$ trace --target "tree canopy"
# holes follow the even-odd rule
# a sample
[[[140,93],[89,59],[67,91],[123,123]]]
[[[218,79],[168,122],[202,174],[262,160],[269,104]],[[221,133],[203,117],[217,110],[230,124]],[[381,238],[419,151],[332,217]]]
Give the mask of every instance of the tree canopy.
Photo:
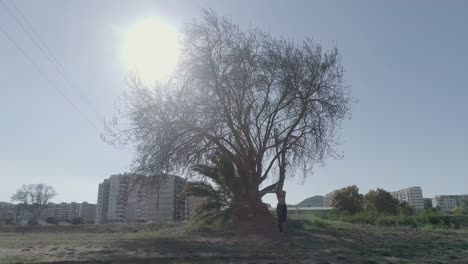
[[[135,76],[129,80],[131,91],[124,96],[125,105],[121,115],[116,117],[109,125],[110,136],[106,140],[115,143],[128,143],[136,145],[136,156],[134,164],[134,172],[150,176],[162,172],[183,172],[196,164],[206,163],[217,151],[232,161],[241,181],[242,194],[239,199],[249,200],[250,207],[260,204],[262,195],[282,188],[287,174],[293,175],[299,170],[307,174],[315,164],[324,162],[328,156],[336,156],[337,132],[343,119],[349,117],[351,100],[349,87],[344,81],[340,55],[337,48],[326,50],[309,38],[300,43],[284,38],[277,38],[258,28],[242,28],[227,17],[221,17],[209,10],[204,10],[202,19],[188,23],[182,35],[182,59],[173,78],[166,83],[148,87]],[[262,184],[268,179],[271,185]]]
[[[400,202],[395,198],[393,197],[391,193],[383,189],[379,189],[375,190],[370,190],[364,197],[364,202],[367,210],[372,211],[379,213],[396,214],[398,211]]]
[[[27,185],[23,185],[11,196],[11,200],[14,201],[19,202],[26,205],[44,205],[48,203],[54,196],[55,198],[56,193],[53,187],[49,185],[45,184],[29,184]]]
[[[363,206],[363,195],[359,193],[359,188],[355,185],[349,186],[336,191],[333,198],[332,207],[341,212],[345,212],[350,214],[354,214],[363,211],[364,207]]]
[[[55,190],[52,186],[45,184],[30,184],[26,185],[22,185],[11,197],[11,201],[18,202],[23,210],[28,210],[32,217],[32,223],[36,222],[37,218],[41,215],[42,211],[47,203],[56,196]]]

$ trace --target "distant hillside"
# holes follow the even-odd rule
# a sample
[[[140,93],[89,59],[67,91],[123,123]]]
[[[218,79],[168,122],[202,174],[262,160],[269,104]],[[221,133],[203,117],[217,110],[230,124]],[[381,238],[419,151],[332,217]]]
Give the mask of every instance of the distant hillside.
[[[324,197],[319,195],[318,195],[311,197],[307,198],[301,202],[296,205],[293,206],[297,207],[323,207],[323,201]]]

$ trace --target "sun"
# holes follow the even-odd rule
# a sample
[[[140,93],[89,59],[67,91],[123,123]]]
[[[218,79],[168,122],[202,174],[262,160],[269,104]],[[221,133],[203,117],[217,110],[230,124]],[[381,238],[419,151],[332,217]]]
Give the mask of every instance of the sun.
[[[123,48],[123,59],[126,66],[130,70],[136,72],[143,82],[149,83],[157,81],[162,82],[166,81],[176,67],[179,55],[179,34],[175,29],[156,18],[149,18],[140,21],[132,26],[126,33]]]

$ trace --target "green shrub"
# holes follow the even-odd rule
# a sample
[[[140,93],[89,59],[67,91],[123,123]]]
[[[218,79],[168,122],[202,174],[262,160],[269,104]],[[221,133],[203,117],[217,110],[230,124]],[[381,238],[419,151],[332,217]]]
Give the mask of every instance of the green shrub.
[[[345,213],[354,214],[360,212],[364,210],[363,195],[359,193],[359,188],[354,185],[343,188],[339,190],[335,193],[333,198],[332,207],[341,212]]]
[[[379,214],[372,212],[363,212],[351,215],[338,212],[333,212],[326,216],[328,217],[322,219],[338,220],[341,221],[356,224],[364,224],[369,225],[384,226],[388,227],[393,226],[414,228],[451,229],[468,228],[468,216],[463,216],[449,215],[436,210],[430,210],[424,210],[418,213],[411,215],[399,214],[401,215]]]
[[[59,220],[57,218],[53,217],[47,217],[45,221],[46,221],[46,223],[52,224],[56,225],[59,224]]]
[[[84,223],[84,219],[81,217],[76,217],[71,219],[71,224],[75,225],[79,225]]]
[[[5,219],[5,224],[8,225],[14,225],[15,223],[15,219],[11,217]]]
[[[29,221],[28,219],[27,225],[31,226],[36,225],[38,225],[38,221],[34,219],[30,219]]]
[[[455,209],[451,212],[455,215],[468,215],[468,209],[466,209],[464,208],[460,207]]]

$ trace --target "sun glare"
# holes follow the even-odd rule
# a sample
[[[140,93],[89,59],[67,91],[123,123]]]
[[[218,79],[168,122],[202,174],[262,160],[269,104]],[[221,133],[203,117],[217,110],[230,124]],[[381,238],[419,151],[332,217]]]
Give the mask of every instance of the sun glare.
[[[179,55],[179,36],[177,31],[168,25],[155,18],[142,20],[129,29],[125,36],[125,41],[123,51],[123,56],[124,62],[129,70],[137,72],[140,78],[145,82],[166,81],[167,79],[175,69]]]

